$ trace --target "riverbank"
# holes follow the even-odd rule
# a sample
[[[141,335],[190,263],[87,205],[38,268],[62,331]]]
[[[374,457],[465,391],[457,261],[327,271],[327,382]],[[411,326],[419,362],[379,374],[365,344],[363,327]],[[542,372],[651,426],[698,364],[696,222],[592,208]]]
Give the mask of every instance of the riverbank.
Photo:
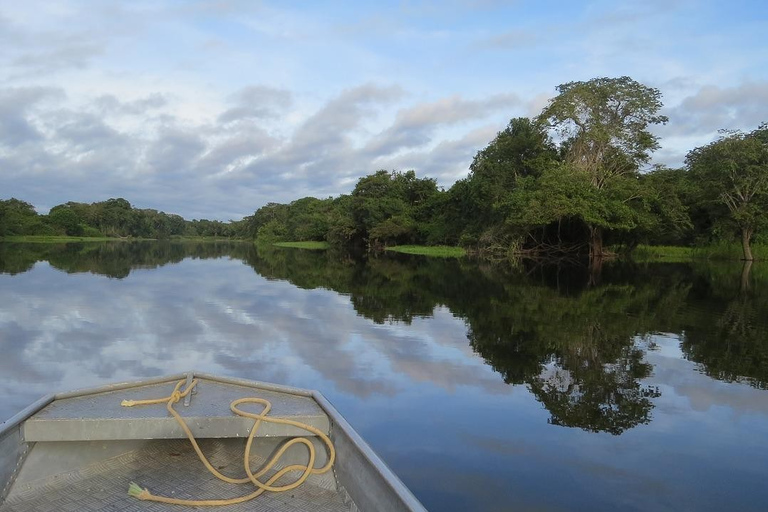
[[[403,245],[401,246],[393,246],[384,248],[387,251],[396,252],[408,254],[430,256],[430,257],[453,258],[466,256],[467,252],[464,248],[451,246],[431,246],[409,245]]]
[[[215,237],[182,237],[174,236],[170,238],[161,239],[153,238],[129,237],[122,238],[118,237],[90,237],[57,235],[17,235],[13,236],[0,237],[0,242],[48,243],[94,242],[128,242],[151,241],[193,242],[217,242],[221,241],[232,242],[238,241],[251,242],[248,240]]]
[[[150,240],[154,239],[137,239],[133,238],[127,239],[108,237],[87,237],[59,235],[19,235],[15,236],[0,237],[0,242],[13,242],[36,243],[94,242],[117,241],[127,241]]]
[[[722,243],[713,245],[689,247],[677,246],[658,246],[640,245],[631,254],[632,259],[636,261],[688,262],[694,260],[743,261],[743,252],[740,245],[734,243],[728,244]],[[768,260],[768,244],[755,243],[751,246],[753,255],[756,260]]]
[[[323,250],[327,249],[331,246],[328,242],[320,241],[300,241],[296,242],[276,242],[271,245],[279,247],[290,248],[295,248],[313,250]]]
[[[703,246],[686,247],[682,246],[661,246],[639,245],[629,256],[633,261],[642,262],[661,261],[673,263],[678,262],[689,262],[694,260],[741,261],[744,257],[740,244],[732,243],[722,243]],[[387,247],[383,250],[406,254],[445,258],[455,258],[467,256],[467,250],[461,247],[448,246],[401,245]],[[270,244],[277,247],[306,249],[311,250],[325,250],[331,246],[328,242],[318,241],[296,241],[292,242],[277,242]],[[768,260],[768,244],[754,243],[751,249],[756,260]]]

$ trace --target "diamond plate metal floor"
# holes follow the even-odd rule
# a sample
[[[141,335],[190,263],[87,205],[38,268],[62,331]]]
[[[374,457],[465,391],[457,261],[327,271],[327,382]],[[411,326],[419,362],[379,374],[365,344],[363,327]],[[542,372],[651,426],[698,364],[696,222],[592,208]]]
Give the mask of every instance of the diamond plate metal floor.
[[[281,493],[266,493],[249,502],[230,506],[192,508],[137,500],[128,495],[127,490],[131,481],[148,488],[154,494],[187,499],[205,499],[228,498],[248,494],[254,490],[251,485],[232,485],[218,480],[205,469],[187,441],[150,442],[142,448],[86,467],[80,470],[35,482],[23,489],[13,489],[7,501],[0,506],[0,512],[54,512],[105,511],[180,512],[186,510],[281,512],[314,511],[323,512],[354,512],[358,509],[348,499],[344,493],[307,482],[292,491]],[[213,465],[229,476],[241,476],[244,472],[241,468],[243,443],[236,440],[200,439],[201,447]],[[255,459],[253,468],[264,460]],[[285,482],[291,481],[290,475],[286,475]]]

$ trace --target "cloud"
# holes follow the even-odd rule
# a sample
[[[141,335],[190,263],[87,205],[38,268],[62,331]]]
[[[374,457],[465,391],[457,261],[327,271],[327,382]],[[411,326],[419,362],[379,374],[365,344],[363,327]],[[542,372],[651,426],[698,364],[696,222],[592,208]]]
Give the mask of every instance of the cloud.
[[[527,49],[538,43],[539,37],[534,33],[524,30],[513,30],[489,36],[478,41],[475,46],[482,49],[483,48],[502,50]]]
[[[0,359],[0,397],[18,396],[20,406],[31,401],[44,392],[80,388],[117,380],[156,376],[193,369],[314,388],[350,396],[394,396],[420,382],[450,390],[460,386],[473,386],[489,393],[507,393],[511,389],[471,351],[466,338],[466,326],[445,308],[438,308],[430,319],[416,319],[407,329],[398,324],[377,325],[356,314],[348,296],[323,289],[302,290],[286,282],[274,281],[265,287],[264,279],[239,260],[224,258],[203,263],[190,259],[147,272],[132,272],[121,281],[85,273],[67,274],[53,270],[47,263],[39,263],[32,271],[19,275],[13,288],[0,288],[0,303],[7,305],[0,313],[0,343],[10,349],[6,362]],[[0,418],[13,413],[6,401],[0,399]],[[200,270],[202,264],[219,278],[213,280]]]
[[[100,33],[90,30],[84,30],[80,27],[73,28],[73,23],[66,21],[51,29],[35,28],[30,19],[23,16],[13,20],[6,16],[0,18],[0,42],[4,47],[0,52],[0,62],[12,72],[11,76],[18,78],[49,75],[66,69],[82,69],[90,65],[94,58],[103,54],[105,49],[105,40]]]
[[[718,129],[733,129],[750,131],[756,128],[763,122],[768,121],[768,81],[748,81],[731,86],[704,85],[685,97],[676,104],[666,109],[664,113],[669,117],[669,123],[664,126],[655,127],[654,131],[661,137],[662,149],[656,154],[656,159],[673,166],[681,166],[687,152],[710,142],[718,136]]]
[[[392,154],[401,149],[422,146],[429,143],[438,127],[456,124],[485,117],[491,112],[502,109],[508,109],[521,103],[515,94],[503,94],[493,96],[484,100],[466,100],[457,95],[401,110],[397,114],[395,121],[391,126],[371,140],[367,146],[366,151],[373,156],[380,156]]]
[[[218,122],[225,123],[246,119],[255,119],[276,117],[293,104],[293,97],[291,91],[264,86],[248,86],[232,94],[228,99],[233,106],[218,116]]]
[[[492,125],[486,125],[470,132],[457,139],[442,140],[433,148],[425,150],[418,150],[402,153],[390,158],[383,158],[376,161],[382,168],[405,169],[411,169],[418,170],[419,175],[432,177],[437,179],[439,184],[447,188],[451,186],[456,180],[466,177],[469,165],[478,151],[488,144],[497,134],[499,127]]]
[[[164,179],[171,175],[175,177],[188,173],[193,167],[195,160],[203,153],[207,146],[206,141],[197,133],[193,130],[184,129],[175,127],[167,127],[160,130],[156,139],[151,143],[147,149],[143,164],[147,167],[147,171],[158,178]]]
[[[19,87],[0,90],[0,146],[16,147],[28,142],[41,140],[44,136],[32,120],[31,112],[35,106],[43,100],[49,98],[62,96],[64,92],[59,89],[50,87]]]
[[[144,116],[151,111],[159,109],[168,105],[169,101],[165,94],[158,93],[153,93],[135,100],[127,101],[121,101],[114,95],[108,94],[99,96],[94,99],[92,103],[101,113],[109,115],[121,115]]]
[[[59,127],[56,134],[59,141],[65,141],[69,143],[72,150],[89,151],[111,145],[121,139],[117,131],[104,123],[100,117],[90,114],[80,114],[69,111],[61,114],[62,119],[58,123]]]
[[[339,182],[348,176],[372,171],[367,163],[361,159],[355,147],[354,138],[363,122],[375,113],[377,107],[388,104],[402,97],[404,91],[400,87],[365,84],[343,91],[305,119],[295,130],[286,142],[270,153],[248,165],[243,171],[243,176],[253,179],[252,185],[277,194],[273,200],[289,201],[308,194],[315,195],[340,194]]]
[[[735,86],[725,87],[714,85],[705,85],[693,94],[685,98],[681,103],[670,110],[669,114],[670,120],[674,120],[679,132],[683,132],[687,134],[708,134],[722,128],[749,130],[755,128],[762,122],[768,120],[768,81],[748,81]]]
[[[282,127],[294,104],[294,95],[283,89],[248,85],[225,97],[219,109],[208,122],[196,123],[182,118],[177,97],[164,91],[147,92],[128,99],[104,93],[93,98],[72,98],[55,88],[17,88],[0,91],[0,127],[9,150],[0,155],[0,164],[11,170],[0,177],[0,185],[40,207],[41,211],[69,200],[92,202],[112,197],[125,197],[137,207],[157,209],[191,218],[238,219],[270,201],[288,202],[307,195],[322,197],[350,192],[354,180],[379,168],[411,168],[439,179],[446,186],[464,174],[475,152],[491,139],[498,128],[487,124],[453,138],[435,139],[441,131],[475,124],[498,111],[520,103],[511,93],[476,100],[455,96],[404,106],[385,129],[372,130],[370,126],[381,126],[380,112],[407,95],[400,86],[364,84],[343,90],[307,113],[290,131]],[[237,108],[252,109],[243,116],[232,113]]]
[[[289,152],[298,151],[300,155],[308,151],[314,153],[326,154],[330,151],[337,149],[343,149],[349,142],[349,132],[359,127],[365,116],[371,114],[376,106],[390,103],[402,97],[403,93],[402,89],[396,86],[384,87],[367,84],[345,90],[336,98],[332,100],[317,112],[306,120],[296,131]]]
[[[513,115],[536,115],[559,83],[599,76],[629,76],[662,89],[671,123],[657,129],[663,146],[654,162],[675,165],[690,148],[710,141],[720,127],[751,129],[765,119],[764,30],[738,9],[700,8],[691,2],[662,1],[630,7],[601,0],[585,7],[576,4],[545,12],[518,2],[492,2],[489,9],[457,0],[449,10],[439,3],[420,3],[394,8],[347,6],[342,14],[313,4],[299,8],[237,1],[183,4],[161,2],[99,5],[64,0],[55,6],[32,0],[7,5],[0,19],[0,64],[6,72],[0,82],[0,188],[42,207],[73,199],[94,201],[122,195],[138,206],[179,213],[187,217],[240,218],[269,201],[289,202],[304,195],[323,196],[347,193],[358,178],[380,168],[409,169],[437,178],[445,187],[466,174],[472,158]]]
[[[78,37],[69,37],[64,39],[50,38],[46,46],[29,52],[22,53],[13,59],[11,66],[22,70],[26,73],[43,73],[47,74],[60,69],[75,68],[85,68],[93,58],[103,52],[103,47],[96,42]]]

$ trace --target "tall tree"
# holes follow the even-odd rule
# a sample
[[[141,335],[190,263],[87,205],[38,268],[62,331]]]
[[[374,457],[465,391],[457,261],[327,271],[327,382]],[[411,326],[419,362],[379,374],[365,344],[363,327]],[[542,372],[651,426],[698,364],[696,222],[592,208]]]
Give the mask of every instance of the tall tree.
[[[527,178],[536,179],[547,169],[553,166],[557,160],[557,152],[545,129],[528,118],[512,118],[504,130],[500,131],[486,147],[477,153],[470,167],[470,174],[465,183],[460,183],[451,191],[452,206],[461,206],[461,215],[469,217],[458,223],[466,225],[468,233],[477,237],[483,234],[484,240],[500,234],[504,238],[504,229],[500,229],[509,216],[514,213],[507,208],[509,195],[515,190],[520,180]]]
[[[757,129],[749,133],[727,131],[717,140],[705,146],[697,148],[688,153],[686,162],[695,180],[700,183],[709,199],[725,204],[731,218],[740,231],[744,260],[749,261],[754,260],[751,249],[751,239],[756,230],[768,220],[766,210],[768,206],[768,124],[764,123]]]
[[[617,180],[636,175],[641,164],[649,162],[650,153],[659,147],[657,137],[648,131],[648,125],[666,123],[668,117],[657,114],[662,106],[660,91],[641,84],[626,76],[618,78],[597,78],[584,82],[568,82],[557,87],[559,94],[549,102],[540,115],[538,121],[554,130],[561,140],[561,149],[567,164],[577,171],[586,174],[592,187],[598,191],[608,188]],[[603,256],[603,226],[596,224],[588,224],[590,235],[590,254],[594,259]]]

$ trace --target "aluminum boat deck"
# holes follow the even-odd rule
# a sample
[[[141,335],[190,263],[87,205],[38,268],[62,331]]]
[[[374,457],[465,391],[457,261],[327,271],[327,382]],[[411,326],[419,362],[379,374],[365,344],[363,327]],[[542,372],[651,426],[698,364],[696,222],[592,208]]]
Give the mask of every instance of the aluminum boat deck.
[[[45,397],[0,426],[0,512],[55,511],[165,511],[199,510],[295,512],[309,510],[323,512],[348,511],[422,511],[426,510],[319,392],[190,372],[163,378],[115,385]],[[267,492],[248,502],[218,507],[191,507],[138,500],[127,493],[129,482],[135,482],[157,495],[186,499],[222,499],[251,494],[255,489],[251,483],[238,485],[220,481],[205,469],[180,426],[162,404],[121,408],[121,400],[167,397],[181,378],[190,383],[193,377],[199,380],[194,392],[173,406],[189,426],[210,462],[222,473],[235,478],[244,477],[243,458],[245,442],[255,421],[232,414],[228,405],[235,399],[254,396],[269,400],[273,406],[268,416],[293,420],[313,426],[330,437],[336,450],[336,462],[330,472],[310,476],[299,488],[279,493]],[[305,436],[316,448],[315,468],[326,464],[329,455],[319,437],[295,427],[264,422],[258,430],[251,455],[251,469],[262,467],[273,452],[294,436]],[[308,449],[301,444],[289,448],[271,474],[288,465],[308,463]],[[276,485],[292,482],[300,472],[283,475]],[[241,408],[258,414],[260,406],[248,403]]]

